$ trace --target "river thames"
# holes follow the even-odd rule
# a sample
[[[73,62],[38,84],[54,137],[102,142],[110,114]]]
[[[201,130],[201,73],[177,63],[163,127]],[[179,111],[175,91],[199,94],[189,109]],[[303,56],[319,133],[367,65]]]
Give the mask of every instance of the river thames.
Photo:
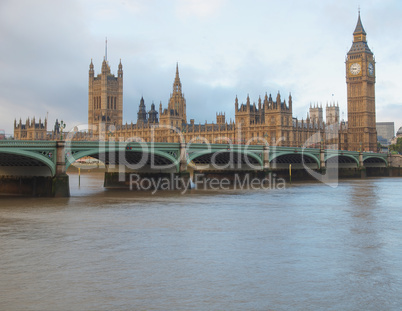
[[[0,310],[399,310],[402,303],[402,178],[389,178],[342,180],[335,189],[321,183],[294,183],[281,189],[206,191],[192,190],[183,195],[176,191],[152,193],[103,189],[103,175],[94,173],[81,175],[81,188],[76,174],[70,174],[71,197],[58,199],[40,198],[0,198]]]

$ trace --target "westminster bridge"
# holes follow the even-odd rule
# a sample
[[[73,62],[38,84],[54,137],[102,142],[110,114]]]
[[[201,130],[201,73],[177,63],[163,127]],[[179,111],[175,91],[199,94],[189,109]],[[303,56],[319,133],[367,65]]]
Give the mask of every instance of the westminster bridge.
[[[228,173],[243,172],[286,172],[290,169],[294,172],[309,171],[322,172],[330,168],[335,168],[352,176],[359,174],[365,175],[367,170],[385,170],[392,165],[391,156],[383,153],[359,152],[317,148],[301,148],[260,145],[179,143],[156,143],[132,142],[98,141],[0,141],[0,193],[30,194],[40,196],[69,196],[69,186],[67,170],[75,161],[88,156],[98,159],[104,163],[106,168],[105,183],[108,176],[119,174],[120,181],[124,182],[127,174],[134,172],[138,173],[159,175],[166,174],[190,174],[190,179],[194,172],[224,172]]]

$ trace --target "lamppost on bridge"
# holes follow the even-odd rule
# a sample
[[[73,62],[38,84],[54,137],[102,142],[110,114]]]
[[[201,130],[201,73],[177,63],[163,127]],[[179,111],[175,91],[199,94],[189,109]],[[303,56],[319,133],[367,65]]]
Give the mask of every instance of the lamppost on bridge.
[[[61,120],[60,125],[60,140],[63,140],[63,130],[65,129],[66,125],[63,121],[64,120]]]

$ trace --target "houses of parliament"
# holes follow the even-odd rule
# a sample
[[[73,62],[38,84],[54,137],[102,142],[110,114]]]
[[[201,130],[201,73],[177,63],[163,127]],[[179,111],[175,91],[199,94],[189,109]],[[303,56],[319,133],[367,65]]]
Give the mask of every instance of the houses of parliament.
[[[195,124],[194,119],[187,119],[186,100],[183,93],[177,64],[172,92],[167,107],[163,107],[161,102],[157,110],[153,102],[148,111],[142,97],[138,109],[136,124],[123,124],[123,68],[120,60],[118,67],[117,76],[113,75],[106,58],[102,61],[101,73],[96,76],[92,59],[89,68],[88,101],[88,130],[73,132],[72,140],[88,140],[111,139],[127,141],[132,140],[151,142],[231,143],[236,144],[262,144],[267,143],[271,145],[295,147],[318,147],[323,145],[327,148],[356,151],[377,151],[376,115],[375,108],[375,63],[374,56],[367,44],[366,35],[359,13],[357,24],[353,33],[353,43],[346,57],[347,110],[348,118],[347,123],[341,121],[338,104],[332,103],[325,105],[326,121],[323,117],[323,106],[311,105],[306,120],[299,120],[293,117],[292,111],[293,103],[291,95],[284,97],[279,94],[267,94],[252,102],[249,96],[240,105],[238,97],[234,99],[235,120],[227,122],[224,113],[217,113],[215,123]],[[47,120],[36,122],[35,118],[24,122],[14,120],[14,138],[21,140],[53,140],[60,139],[60,128],[57,120],[53,131],[47,131]]]

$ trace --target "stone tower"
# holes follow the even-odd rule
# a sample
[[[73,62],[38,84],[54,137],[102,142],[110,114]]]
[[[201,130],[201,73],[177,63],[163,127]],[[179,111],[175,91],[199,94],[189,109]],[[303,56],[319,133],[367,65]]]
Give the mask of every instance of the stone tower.
[[[366,34],[361,21],[359,12],[357,24],[353,36],[353,43],[351,48],[347,54],[346,61],[347,104],[348,110],[348,149],[355,151],[377,151],[377,145],[376,123],[375,100],[375,63],[374,56],[367,44],[366,38]]]
[[[171,95],[168,106],[168,109],[177,111],[178,115],[182,120],[182,123],[187,124],[186,113],[186,102],[182,93],[182,86],[180,80],[178,68],[178,64],[176,64],[176,73],[174,82],[173,87],[173,92]]]
[[[143,97],[142,97],[140,101],[139,110],[137,114],[137,126],[141,126],[146,124],[147,122],[147,114],[145,105]]]
[[[330,103],[329,106],[327,102],[326,109],[326,124],[329,125],[337,124],[340,122],[339,117],[339,105],[334,103]]]
[[[116,77],[112,74],[108,63],[105,57],[102,63],[101,73],[95,77],[94,72],[94,66],[91,59],[89,71],[88,114],[88,125],[90,130],[101,135],[113,130],[118,126],[122,126],[123,104],[123,73],[121,59],[118,68],[118,76]]]
[[[158,118],[158,113],[155,108],[155,104],[153,102],[151,105],[151,109],[152,110],[148,111],[148,123],[152,124],[156,124],[159,123]]]
[[[216,113],[216,123],[219,124],[225,124],[226,120],[225,122],[225,113],[221,112],[220,113]]]
[[[309,113],[310,115],[310,119],[312,123],[320,125],[323,123],[323,110],[322,105],[315,104],[312,106],[310,105]]]
[[[182,86],[180,80],[178,68],[178,63],[176,66],[176,73],[173,85],[173,93],[171,93],[167,109],[162,110],[161,104],[159,110],[160,120],[160,124],[166,126],[170,126],[180,128],[187,123],[186,112],[186,101],[182,92]]]

